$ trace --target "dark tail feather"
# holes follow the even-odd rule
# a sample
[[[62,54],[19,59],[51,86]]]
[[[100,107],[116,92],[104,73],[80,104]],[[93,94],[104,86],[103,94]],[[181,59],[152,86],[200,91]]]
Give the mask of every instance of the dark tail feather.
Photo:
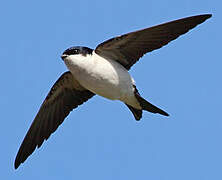
[[[141,119],[142,115],[142,110],[136,109],[133,107],[127,104],[126,105],[130,110],[133,114],[136,120],[139,121]]]
[[[150,103],[141,97],[138,92],[135,92],[135,96],[139,102],[143,110],[144,110],[154,113],[158,113],[165,116],[169,116],[169,114],[155,106]]]

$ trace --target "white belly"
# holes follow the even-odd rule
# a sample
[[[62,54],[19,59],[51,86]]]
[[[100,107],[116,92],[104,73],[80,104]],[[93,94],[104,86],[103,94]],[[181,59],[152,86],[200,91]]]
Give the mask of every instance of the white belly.
[[[78,57],[74,56],[71,59],[65,60],[65,62],[68,68],[74,76],[80,83],[82,86],[98,95],[105,97],[112,100],[120,100],[132,105],[136,103],[135,101],[134,93],[133,80],[127,70],[121,65],[115,61],[111,60],[107,60],[101,57],[94,53],[93,52],[93,56],[85,57],[82,59]]]

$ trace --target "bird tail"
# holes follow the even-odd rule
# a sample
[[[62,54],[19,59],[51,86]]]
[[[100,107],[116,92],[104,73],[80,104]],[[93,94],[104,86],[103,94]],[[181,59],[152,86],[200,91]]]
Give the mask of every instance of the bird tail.
[[[169,114],[157,107],[153,105],[140,96],[138,92],[135,92],[135,96],[140,104],[140,105],[142,108],[142,109],[152,113],[157,113],[165,116],[169,116]]]
[[[142,110],[137,109],[127,104],[125,104],[130,110],[133,114],[136,120],[139,121],[142,117]]]
[[[140,95],[136,87],[137,86],[134,86],[135,90],[135,92],[134,93],[137,100],[142,108],[143,109],[137,109],[127,104],[126,105],[130,110],[133,114],[136,120],[139,121],[142,117],[142,110],[145,110],[152,113],[157,113],[165,116],[169,116],[169,114],[157,107],[153,105],[140,96]]]

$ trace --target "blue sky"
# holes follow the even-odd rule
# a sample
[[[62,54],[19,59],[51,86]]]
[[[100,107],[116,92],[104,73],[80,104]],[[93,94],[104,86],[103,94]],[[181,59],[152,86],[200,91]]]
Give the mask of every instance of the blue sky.
[[[1,146],[0,179],[33,179],[66,179],[129,180],[142,179],[163,180],[212,179],[217,180],[222,179],[222,147],[221,143],[222,131],[221,111],[222,101],[221,69],[222,65],[221,56],[221,9],[222,5],[220,1],[202,0],[174,0],[101,1],[42,1],[24,1],[3,1],[0,6],[1,38],[0,44],[1,50],[0,56],[1,62],[1,99],[0,104],[2,117],[0,130]],[[100,43],[114,36],[180,18],[204,13],[212,13],[213,17],[193,30],[162,48],[144,56],[130,71],[136,82],[138,88],[143,97],[162,108],[170,114],[169,118],[145,112],[140,122],[135,121],[130,111],[120,102],[107,100],[101,97],[95,97],[79,108],[73,111],[59,128],[42,147],[34,152],[16,171],[13,166],[14,160],[19,147],[31,123],[50,88],[60,75],[67,70],[60,57],[61,53],[67,48],[74,45],[82,45],[94,48]]]

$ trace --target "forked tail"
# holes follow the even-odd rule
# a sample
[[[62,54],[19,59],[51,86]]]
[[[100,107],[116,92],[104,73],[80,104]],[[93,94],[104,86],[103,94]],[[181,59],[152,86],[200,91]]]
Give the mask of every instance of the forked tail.
[[[153,105],[144,99],[137,93],[135,93],[135,96],[140,104],[140,105],[144,111],[145,110],[153,113],[158,113],[165,116],[169,116],[169,114],[157,107]]]
[[[153,105],[140,96],[140,95],[138,91],[135,86],[135,96],[139,103],[142,108],[143,109],[137,109],[127,104],[126,104],[127,106],[133,114],[136,120],[140,120],[142,117],[142,110],[145,110],[152,113],[158,113],[165,116],[169,116],[169,114],[157,107]]]

